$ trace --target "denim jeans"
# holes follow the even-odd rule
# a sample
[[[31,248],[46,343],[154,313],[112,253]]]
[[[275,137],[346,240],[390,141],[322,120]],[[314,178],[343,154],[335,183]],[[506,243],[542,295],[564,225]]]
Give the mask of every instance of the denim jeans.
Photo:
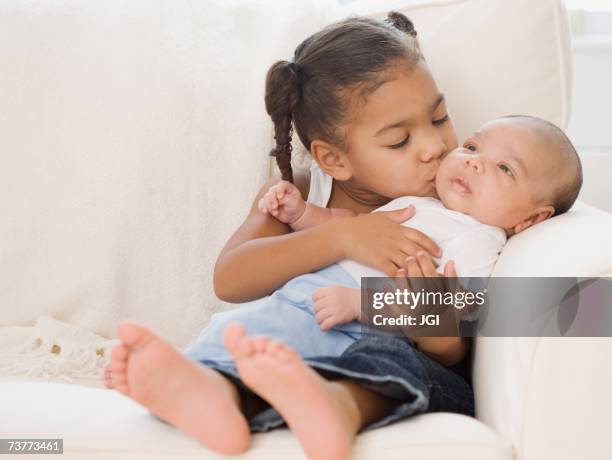
[[[446,367],[431,359],[417,349],[408,341],[400,337],[388,335],[374,335],[358,339],[339,356],[306,358],[305,362],[328,380],[349,379],[374,392],[397,402],[392,412],[383,418],[364,427],[363,431],[384,426],[413,415],[432,412],[451,412],[474,416],[474,397],[468,374],[469,358],[464,359],[461,364],[451,367]],[[283,425],[284,421],[274,408],[269,407],[250,418],[249,423],[252,432],[264,432]],[[250,392],[240,381],[234,369],[228,368],[226,370],[218,369],[232,379],[241,391]]]
[[[232,357],[223,345],[223,331],[231,322],[241,322],[245,327],[248,335],[263,335],[280,340],[295,350],[306,363],[327,379],[350,379],[371,390],[397,402],[395,409],[385,418],[364,428],[369,429],[385,425],[408,416],[425,412],[446,411],[474,415],[474,403],[465,360],[462,365],[448,368],[429,358],[413,346],[409,339],[396,334],[379,332],[369,334],[357,321],[337,326],[330,331],[322,332],[316,321],[312,303],[312,293],[318,288],[337,284],[358,288],[353,278],[336,263],[315,272],[299,276],[289,281],[271,295],[245,304],[237,309],[213,315],[210,323],[184,352],[190,358],[222,373],[234,381],[241,391],[250,392],[241,382]],[[279,414],[271,407],[250,418],[249,422],[252,432],[262,432],[284,424]]]

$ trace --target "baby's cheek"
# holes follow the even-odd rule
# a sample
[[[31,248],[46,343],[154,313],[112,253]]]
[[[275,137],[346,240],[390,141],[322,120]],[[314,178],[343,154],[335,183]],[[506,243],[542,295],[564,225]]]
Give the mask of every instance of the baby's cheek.
[[[481,222],[486,224],[504,228],[508,227],[507,222],[512,220],[511,215],[511,211],[505,204],[504,200],[500,200],[498,197],[490,196],[481,196],[471,205],[471,215]]]

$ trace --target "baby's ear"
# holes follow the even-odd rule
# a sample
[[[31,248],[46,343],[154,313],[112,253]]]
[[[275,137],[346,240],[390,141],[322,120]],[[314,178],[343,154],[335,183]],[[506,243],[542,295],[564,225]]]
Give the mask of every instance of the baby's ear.
[[[512,232],[514,234],[518,233],[528,228],[549,218],[554,215],[554,207],[550,205],[546,205],[538,208],[527,218],[522,221],[513,227]]]
[[[352,173],[347,163],[346,155],[337,147],[323,140],[316,139],[311,142],[311,147],[310,149],[313,159],[325,173],[340,181],[346,181],[352,177]]]

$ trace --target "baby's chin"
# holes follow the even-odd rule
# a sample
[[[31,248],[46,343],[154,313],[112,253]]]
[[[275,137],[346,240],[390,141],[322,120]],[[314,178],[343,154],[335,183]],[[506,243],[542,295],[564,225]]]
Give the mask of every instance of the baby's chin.
[[[469,205],[470,197],[468,196],[460,196],[449,187],[444,186],[440,184],[436,184],[436,197],[441,201],[445,208],[468,215],[472,216],[472,211]]]

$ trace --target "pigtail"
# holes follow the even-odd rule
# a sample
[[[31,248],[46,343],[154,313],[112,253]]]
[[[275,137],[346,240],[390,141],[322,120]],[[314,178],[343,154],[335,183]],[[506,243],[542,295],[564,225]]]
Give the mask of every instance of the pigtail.
[[[394,11],[388,13],[386,21],[387,22],[399,30],[414,38],[417,38],[417,33],[411,20],[401,13]]]
[[[292,126],[293,112],[300,99],[300,85],[298,75],[298,69],[296,63],[285,61],[278,61],[269,69],[266,80],[265,101],[266,109],[274,124],[276,146],[271,150],[270,155],[276,158],[277,163],[282,175],[282,179],[293,183],[293,177],[291,164],[292,140]]]

